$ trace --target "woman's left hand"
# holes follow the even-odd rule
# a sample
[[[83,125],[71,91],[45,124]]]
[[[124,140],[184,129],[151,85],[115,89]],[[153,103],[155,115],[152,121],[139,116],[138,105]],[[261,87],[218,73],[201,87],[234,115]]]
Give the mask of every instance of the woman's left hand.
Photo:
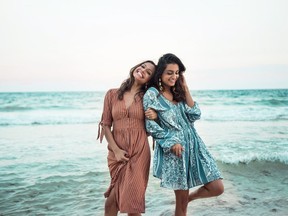
[[[173,145],[171,149],[174,154],[178,157],[181,157],[183,150],[184,152],[184,147],[180,144],[178,143],[174,145]]]
[[[149,119],[150,120],[156,120],[158,117],[157,112],[153,109],[152,108],[148,108],[145,112],[145,117]]]

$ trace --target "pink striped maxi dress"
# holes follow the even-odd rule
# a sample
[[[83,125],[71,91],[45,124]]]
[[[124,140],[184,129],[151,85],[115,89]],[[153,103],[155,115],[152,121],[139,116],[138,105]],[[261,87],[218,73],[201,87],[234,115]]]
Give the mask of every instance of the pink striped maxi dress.
[[[109,197],[111,190],[114,188],[116,196],[116,200],[118,209],[121,213],[145,213],[145,193],[147,186],[149,174],[150,160],[150,150],[146,132],[144,119],[145,119],[142,99],[139,95],[130,106],[131,107],[126,108],[125,101],[117,99],[117,89],[110,89],[105,96],[102,118],[100,124],[112,127],[112,134],[117,145],[128,153],[130,160],[125,163],[116,161],[113,151],[108,147],[108,165],[111,179],[110,186],[104,194],[105,197]],[[100,136],[100,142],[102,142],[103,136],[103,129],[99,135],[98,131],[98,137]]]

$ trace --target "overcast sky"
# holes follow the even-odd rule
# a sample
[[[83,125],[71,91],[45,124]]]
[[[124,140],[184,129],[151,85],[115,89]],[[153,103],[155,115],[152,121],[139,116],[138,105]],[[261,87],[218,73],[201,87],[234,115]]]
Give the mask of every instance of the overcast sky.
[[[176,54],[183,62],[187,69],[186,73],[187,81],[191,89],[239,89],[272,88],[288,88],[288,1],[284,0],[204,0],[200,1],[192,0],[153,0],[140,1],[134,0],[32,0],[0,0],[0,91],[51,91],[106,90],[120,85],[123,80],[127,78],[130,68],[143,60],[150,59],[157,63],[159,57],[168,52]]]

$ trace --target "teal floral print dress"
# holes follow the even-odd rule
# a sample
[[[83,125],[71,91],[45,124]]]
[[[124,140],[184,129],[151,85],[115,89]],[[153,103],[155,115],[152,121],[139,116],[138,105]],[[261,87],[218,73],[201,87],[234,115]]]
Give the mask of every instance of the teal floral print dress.
[[[161,95],[156,88],[152,87],[146,91],[143,100],[143,105],[145,110],[152,108],[157,112],[159,120],[155,121],[147,119],[145,121],[147,131],[154,139],[156,144],[155,145],[153,163],[153,175],[161,180],[161,187],[170,188],[174,190],[187,190],[190,188],[200,185],[205,184],[218,179],[222,179],[221,174],[217,167],[216,163],[212,156],[209,152],[204,143],[194,128],[194,122],[200,118],[201,112],[196,101],[193,107],[189,107],[185,102],[179,102],[175,104],[171,102]],[[181,157],[177,157],[171,150],[171,147],[179,142],[184,148]]]

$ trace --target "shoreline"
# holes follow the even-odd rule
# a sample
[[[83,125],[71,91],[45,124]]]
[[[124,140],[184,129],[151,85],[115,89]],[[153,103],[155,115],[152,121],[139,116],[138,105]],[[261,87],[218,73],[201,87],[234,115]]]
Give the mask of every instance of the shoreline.
[[[233,164],[217,163],[222,173],[225,190],[221,196],[196,200],[188,204],[188,211],[187,216],[190,215],[204,216],[208,215],[223,216],[229,216],[233,215],[238,216],[248,215],[255,216],[255,215],[268,216],[274,215],[281,216],[286,216],[288,211],[288,200],[287,196],[288,192],[288,165],[276,162],[255,161],[247,164]],[[150,170],[150,177],[146,194],[146,213],[142,215],[151,216],[170,216],[174,214],[175,200],[173,190],[166,189],[160,187],[160,180],[159,180],[152,176],[152,170]],[[158,198],[153,198],[156,194]],[[118,214],[122,216],[126,214]],[[99,216],[103,214],[102,211]]]
[[[110,179],[106,162],[107,148],[106,141],[101,144],[96,140],[98,126],[94,124],[76,125],[50,125],[28,126],[0,127],[1,137],[1,169],[4,175],[0,176],[1,190],[1,200],[0,207],[2,215],[31,214],[44,215],[48,214],[59,215],[75,214],[84,215],[103,215],[104,204],[105,200],[103,195],[109,184]],[[188,215],[202,216],[207,215],[232,216],[255,215],[274,215],[285,216],[288,211],[288,165],[280,162],[252,161],[248,163],[227,164],[218,161],[217,163],[224,179],[225,191],[220,197],[196,200],[188,205]],[[151,166],[146,198],[146,213],[142,216],[172,216],[174,211],[174,194],[172,190],[160,188],[160,181],[153,176]]]

